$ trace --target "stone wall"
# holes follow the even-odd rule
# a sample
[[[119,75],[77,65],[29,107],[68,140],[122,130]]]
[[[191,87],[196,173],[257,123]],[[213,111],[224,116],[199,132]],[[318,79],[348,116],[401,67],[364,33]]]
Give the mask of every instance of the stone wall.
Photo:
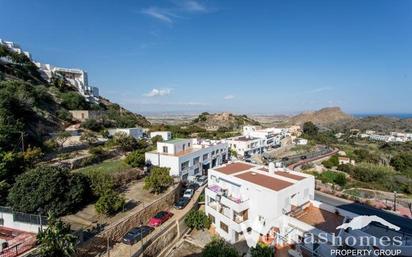
[[[160,210],[169,209],[178,197],[180,190],[180,184],[177,184],[166,194],[157,200],[146,206],[142,209],[137,210],[115,223],[109,225],[99,234],[87,241],[81,244],[78,248],[77,256],[82,257],[95,256],[104,253],[107,249],[108,244],[111,248],[116,242],[120,242],[122,236],[128,232],[132,228],[138,226],[143,222],[144,223]]]

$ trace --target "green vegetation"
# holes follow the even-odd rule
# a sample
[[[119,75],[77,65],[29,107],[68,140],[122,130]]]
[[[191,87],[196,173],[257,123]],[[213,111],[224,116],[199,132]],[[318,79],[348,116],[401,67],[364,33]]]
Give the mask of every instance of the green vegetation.
[[[185,219],[185,223],[189,228],[198,230],[202,230],[207,229],[210,227],[211,223],[210,219],[208,217],[203,211],[197,210],[191,210],[187,215]]]
[[[161,193],[165,191],[169,186],[173,184],[173,179],[169,174],[169,168],[157,167],[153,167],[151,170],[150,175],[145,178],[144,183],[144,189],[149,190],[154,193]]]
[[[275,255],[275,249],[271,247],[261,243],[259,243],[254,247],[250,247],[251,257],[274,257]]]
[[[336,155],[331,156],[328,160],[323,161],[322,164],[325,168],[331,169],[333,167],[337,167],[339,164],[339,157]]]
[[[316,174],[316,178],[320,180],[324,183],[329,183],[336,184],[340,186],[344,187],[347,183],[346,175],[342,173],[330,171],[326,171],[321,173]]]
[[[78,169],[73,172],[79,172],[88,175],[95,172],[98,173],[111,174],[119,172],[123,170],[129,169],[132,167],[128,165],[128,164],[121,160],[109,160],[98,164],[79,169]]]
[[[123,208],[125,204],[125,198],[113,190],[107,190],[102,194],[98,200],[95,205],[96,211],[100,214],[110,215],[114,214],[123,209]]]
[[[62,103],[61,101],[62,106],[69,110],[86,110],[90,109],[90,105],[89,104],[85,99],[85,98],[78,93],[76,92],[65,92],[67,93],[62,93],[60,96],[62,100]]]
[[[402,152],[393,157],[390,162],[391,166],[392,166],[397,170],[412,177],[412,152]]]
[[[224,241],[224,239],[219,238],[214,238],[211,242],[206,245],[202,252],[202,257],[239,257],[239,255],[235,248],[231,245]]]
[[[75,247],[77,239],[74,235],[71,234],[70,226],[64,223],[60,220],[55,218],[55,216],[50,214],[48,218],[48,225],[46,229],[42,231],[37,235],[38,251],[40,257],[57,257],[55,256],[64,257],[69,257],[74,256],[75,252]]]
[[[88,179],[83,175],[78,173],[73,174],[65,170],[56,167],[44,166],[40,166],[24,173],[17,178],[8,195],[8,201],[13,208],[18,211],[30,213],[36,213],[39,208],[57,215],[66,214],[77,210],[89,201],[90,188],[88,183]]]
[[[138,168],[142,168],[145,164],[145,151],[139,150],[137,150],[132,152],[126,157],[125,162],[132,167]]]
[[[334,135],[333,131],[320,132],[318,127],[314,124],[311,122],[305,122],[303,125],[303,132],[302,137],[307,139],[310,140],[310,144],[317,144],[332,145],[338,142]]]

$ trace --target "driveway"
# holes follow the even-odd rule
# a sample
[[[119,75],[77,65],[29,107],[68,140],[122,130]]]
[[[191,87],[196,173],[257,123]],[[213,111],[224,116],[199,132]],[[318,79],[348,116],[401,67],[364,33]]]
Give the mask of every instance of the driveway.
[[[181,210],[177,210],[173,208],[167,210],[174,214],[173,217],[166,222],[161,226],[156,228],[153,232],[142,240],[142,241],[130,246],[122,243],[118,243],[114,245],[110,252],[110,257],[126,257],[131,256],[136,257],[140,255],[140,251],[143,244],[154,237],[154,236],[158,236],[158,232],[172,225],[173,222],[176,222],[186,215],[192,208],[197,201],[201,193],[206,186],[206,184],[197,190],[191,200],[185,208]],[[137,227],[140,224],[136,224]]]

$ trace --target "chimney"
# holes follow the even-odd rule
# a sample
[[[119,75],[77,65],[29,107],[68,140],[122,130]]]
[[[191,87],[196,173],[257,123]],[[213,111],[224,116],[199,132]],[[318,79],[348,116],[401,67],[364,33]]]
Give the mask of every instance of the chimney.
[[[271,174],[271,175],[275,174],[275,164],[272,162],[270,162],[269,165],[269,174]]]

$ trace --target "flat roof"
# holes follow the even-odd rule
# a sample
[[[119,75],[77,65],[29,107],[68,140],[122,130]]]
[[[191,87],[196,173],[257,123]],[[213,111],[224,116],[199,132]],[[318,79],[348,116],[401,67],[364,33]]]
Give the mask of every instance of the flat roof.
[[[171,139],[163,142],[161,143],[176,143],[186,141],[190,141],[190,139],[176,138],[175,139]]]
[[[242,136],[235,138],[230,138],[229,140],[239,141],[243,141],[245,142],[255,140],[259,138],[250,137]]]
[[[244,171],[248,170],[257,166],[249,164],[237,162],[235,163],[228,164],[219,168],[213,169],[217,171],[225,174],[228,175]]]
[[[276,170],[275,175],[277,175],[299,181],[304,179],[307,177],[297,175],[286,171],[277,171]],[[267,172],[269,171],[269,169],[265,167],[260,168],[259,170]]]
[[[269,176],[261,174],[256,172],[250,171],[251,172],[247,172],[236,175],[237,178],[256,184],[264,187],[274,191],[279,191],[292,185],[294,184],[280,179],[279,179]]]

